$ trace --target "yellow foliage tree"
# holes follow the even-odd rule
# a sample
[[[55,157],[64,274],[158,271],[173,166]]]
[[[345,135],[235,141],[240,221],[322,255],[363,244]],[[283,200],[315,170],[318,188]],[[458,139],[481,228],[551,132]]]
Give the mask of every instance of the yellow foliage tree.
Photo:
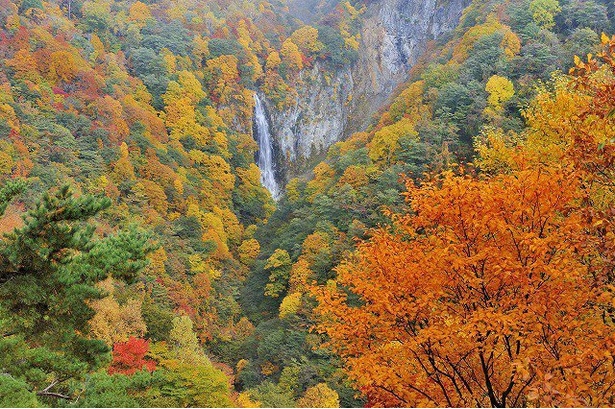
[[[165,263],[168,259],[165,249],[162,246],[157,249],[151,252],[148,257],[150,261],[148,267],[152,272],[154,276],[159,276],[165,273]]]
[[[287,183],[286,190],[286,195],[287,199],[293,203],[298,201],[301,197],[299,186],[301,182],[298,178],[293,178]]]
[[[282,59],[282,61],[286,63],[290,69],[294,71],[300,71],[303,67],[302,56],[300,51],[296,44],[291,40],[287,38],[282,45],[280,52]]]
[[[359,188],[366,185],[370,181],[363,167],[356,165],[350,165],[344,172],[338,183],[341,185],[346,184],[346,183],[350,185],[355,189]]]
[[[68,51],[61,50],[51,53],[48,75],[52,81],[56,81],[70,82],[76,77],[78,70],[78,63],[76,55]]]
[[[94,50],[94,51],[90,57],[91,61],[97,61],[101,60],[105,53],[105,50],[104,45],[99,37],[94,32],[91,36],[90,41]]]
[[[224,55],[208,60],[206,64],[207,70],[212,78],[211,82],[214,99],[221,104],[225,104],[229,102],[236,87],[239,76],[238,61],[237,57],[230,55]]]
[[[310,263],[306,257],[303,254],[293,265],[291,269],[289,281],[289,293],[298,292],[302,292],[306,291],[310,278],[314,276],[314,272],[310,268]]]
[[[203,164],[206,169],[206,173],[217,192],[224,198],[230,198],[235,182],[235,176],[232,174],[230,166],[221,156],[213,155],[209,155],[204,159]]]
[[[128,147],[126,143],[122,142],[120,146],[120,159],[114,164],[113,168],[113,172],[112,176],[115,183],[120,183],[127,180],[135,180],[136,178],[133,165],[130,160],[129,155]]]
[[[193,40],[193,44],[192,53],[197,59],[198,66],[202,68],[202,63],[209,54],[209,47],[208,40],[197,34]]]
[[[238,396],[236,400],[237,405],[241,408],[260,408],[261,406],[261,402],[257,401],[253,401],[251,397],[249,392],[241,392]]]
[[[280,319],[283,319],[298,312],[302,304],[302,294],[297,292],[298,293],[293,293],[286,296],[282,301],[279,308],[279,315]]]
[[[503,111],[503,104],[510,100],[515,95],[514,86],[512,82],[506,78],[494,74],[488,81],[485,90],[489,93],[488,102],[491,108],[492,108],[497,112]]]
[[[148,180],[143,179],[135,185],[135,189],[144,195],[147,199],[149,204],[158,212],[162,215],[166,215],[168,208],[168,202],[167,197],[162,187],[155,182]]]
[[[170,343],[179,353],[181,350],[182,360],[192,364],[201,364],[209,362],[208,358],[203,354],[196,335],[193,329],[193,322],[188,316],[182,315],[182,316],[173,318],[173,327],[169,334]]]
[[[324,45],[318,39],[319,33],[317,29],[308,25],[306,25],[293,32],[290,38],[294,44],[296,44],[302,52],[313,53],[317,53],[323,49]]]
[[[268,56],[266,62],[266,69],[269,70],[275,70],[282,63],[279,52],[273,51]]]
[[[129,299],[125,304],[120,305],[115,298],[113,280],[110,278],[100,284],[100,287],[106,291],[109,295],[103,299],[92,301],[90,305],[96,313],[90,321],[90,326],[93,336],[104,341],[111,346],[118,342],[125,342],[132,336],[139,338],[143,337],[147,329],[141,314],[141,301],[136,299]]]
[[[128,20],[137,23],[140,27],[144,27],[147,20],[152,17],[151,12],[148,6],[140,1],[135,1],[137,2],[133,3],[129,10]]]
[[[2,151],[0,151],[0,177],[5,176],[10,174],[12,170],[14,165],[14,161],[12,157],[7,153]]]
[[[177,395],[177,401],[181,407],[227,407],[232,406],[230,401],[229,380],[222,371],[216,368],[205,354],[199,344],[193,328],[193,324],[189,317],[181,316],[173,319],[173,327],[169,336],[169,343],[161,342],[151,345],[150,350],[150,356],[158,362],[158,366],[167,369],[164,373],[166,383],[168,388]]]
[[[203,99],[206,95],[199,80],[195,76],[192,72],[184,70],[177,72],[178,80],[169,82],[166,93],[163,96],[163,100],[167,106],[182,98],[188,98],[192,104],[196,104]]]
[[[265,287],[265,295],[270,297],[277,298],[286,290],[292,265],[290,257],[287,251],[282,249],[276,249],[273,254],[269,258],[265,266],[265,271],[269,272],[269,282]]]
[[[330,252],[330,237],[325,233],[317,231],[306,237],[302,245],[302,255],[308,263],[312,266],[316,263],[321,255],[326,254]]]
[[[216,251],[214,254],[215,257],[221,259],[228,257],[229,252],[227,235],[225,230],[223,221],[218,216],[210,212],[208,213],[201,213],[200,221],[204,231],[203,238],[204,241],[213,241],[216,245]]]
[[[504,50],[507,57],[512,58],[520,52],[521,48],[521,41],[519,38],[510,28],[506,27],[502,41],[501,46]]]
[[[243,228],[234,212],[227,207],[223,207],[215,206],[213,209],[213,213],[215,214],[222,220],[227,237],[230,244],[236,246],[240,244],[243,233]]]
[[[478,155],[474,163],[482,170],[488,173],[500,173],[508,171],[513,166],[513,147],[522,140],[521,138],[513,132],[505,133],[500,129],[488,129],[479,137],[475,139],[474,147]]]
[[[483,24],[476,25],[466,31],[453,53],[453,58],[455,62],[462,63],[468,56],[470,51],[474,45],[481,37],[493,34],[503,29],[504,27],[498,20],[494,14],[491,14]]]
[[[536,24],[542,28],[548,30],[555,26],[555,17],[561,10],[558,0],[533,0],[530,4],[529,9]]]
[[[19,131],[20,127],[19,120],[14,109],[11,105],[4,103],[0,103],[0,118],[5,120],[8,125],[14,130]]]
[[[28,49],[19,49],[13,56],[13,58],[6,60],[6,65],[15,71],[15,78],[30,80],[34,82],[38,82],[40,77],[38,73],[38,69],[36,60]]]
[[[397,151],[399,150],[399,140],[403,137],[407,137],[418,138],[418,133],[415,129],[415,123],[410,119],[405,117],[391,125],[384,127],[375,133],[373,138],[369,146],[369,156],[373,161],[378,162],[382,161],[386,164],[389,164],[395,160]]]
[[[255,239],[249,239],[242,242],[238,249],[239,255],[239,260],[244,264],[251,267],[258,256],[260,252],[260,246],[259,242]]]
[[[339,396],[337,392],[324,383],[320,383],[313,387],[307,389],[304,395],[297,402],[297,407],[314,408],[338,408],[340,403],[339,400]]]
[[[334,169],[330,165],[325,162],[322,162],[316,166],[313,171],[314,177],[307,185],[307,191],[311,201],[316,195],[324,193],[332,181],[335,174]]]

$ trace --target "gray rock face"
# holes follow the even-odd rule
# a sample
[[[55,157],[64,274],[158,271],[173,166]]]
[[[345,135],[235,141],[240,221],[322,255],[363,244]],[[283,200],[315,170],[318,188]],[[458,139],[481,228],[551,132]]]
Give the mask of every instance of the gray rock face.
[[[341,70],[328,79],[319,63],[301,73],[302,85],[298,86],[298,97],[293,107],[277,112],[270,103],[267,103],[280,168],[285,170],[280,177],[286,179],[301,173],[309,159],[322,154],[328,147],[352,133],[366,127],[374,114],[388,99],[397,86],[407,80],[409,71],[426,49],[429,41],[438,39],[441,35],[455,28],[464,8],[469,4],[469,0],[379,0],[371,3],[363,16],[358,62],[352,67]]]
[[[360,57],[354,71],[357,85],[355,90],[356,104],[353,108],[362,113],[368,112],[367,119],[383,105],[397,86],[407,80],[410,69],[425,51],[430,40],[435,40],[456,27],[463,10],[469,4],[469,0],[382,0],[371,5],[367,10],[362,27]]]
[[[276,110],[270,103],[266,102],[271,124],[271,129],[275,143],[276,157],[281,166],[277,167],[281,174],[277,176],[284,180],[300,172],[308,159],[323,152],[330,146],[343,138],[348,116],[351,111],[348,106],[348,97],[353,94],[354,86],[353,75],[350,68],[337,72],[333,78],[327,78],[320,64],[316,63],[312,68],[301,73],[301,80],[303,84],[298,88],[298,95],[293,106],[288,109],[281,111]]]

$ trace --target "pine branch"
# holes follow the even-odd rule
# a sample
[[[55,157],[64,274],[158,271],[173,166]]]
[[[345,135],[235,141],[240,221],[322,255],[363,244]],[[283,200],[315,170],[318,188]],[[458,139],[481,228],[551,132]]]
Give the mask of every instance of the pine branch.
[[[70,396],[62,394],[55,392],[51,392],[50,389],[51,389],[59,383],[62,381],[56,380],[49,385],[44,389],[35,393],[39,396],[45,396],[54,397],[67,400],[70,400],[71,398]]]

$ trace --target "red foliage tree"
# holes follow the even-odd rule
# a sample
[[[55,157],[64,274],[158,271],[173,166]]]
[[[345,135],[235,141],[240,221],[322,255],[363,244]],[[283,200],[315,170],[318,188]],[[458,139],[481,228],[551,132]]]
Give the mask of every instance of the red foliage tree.
[[[128,341],[116,343],[113,348],[113,360],[108,370],[109,374],[120,373],[120,374],[131,375],[144,368],[151,372],[156,369],[156,365],[155,361],[144,359],[149,350],[149,341],[132,337]]]

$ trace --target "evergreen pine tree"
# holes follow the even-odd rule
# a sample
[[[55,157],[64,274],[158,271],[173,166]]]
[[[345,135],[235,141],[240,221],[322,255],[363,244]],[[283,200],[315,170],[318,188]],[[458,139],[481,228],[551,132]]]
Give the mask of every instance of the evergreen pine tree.
[[[146,263],[146,255],[151,249],[146,235],[134,228],[101,239],[95,238],[95,225],[88,220],[111,205],[110,199],[85,195],[76,198],[67,185],[53,194],[47,192],[24,218],[24,225],[0,240],[0,371],[11,378],[26,382],[32,391],[46,398],[70,398],[70,380],[78,379],[88,372],[97,368],[110,357],[108,348],[103,341],[88,338],[88,322],[94,314],[87,301],[103,298],[105,294],[95,285],[110,275],[128,281],[133,280]],[[24,187],[9,185],[0,190],[0,206]]]

